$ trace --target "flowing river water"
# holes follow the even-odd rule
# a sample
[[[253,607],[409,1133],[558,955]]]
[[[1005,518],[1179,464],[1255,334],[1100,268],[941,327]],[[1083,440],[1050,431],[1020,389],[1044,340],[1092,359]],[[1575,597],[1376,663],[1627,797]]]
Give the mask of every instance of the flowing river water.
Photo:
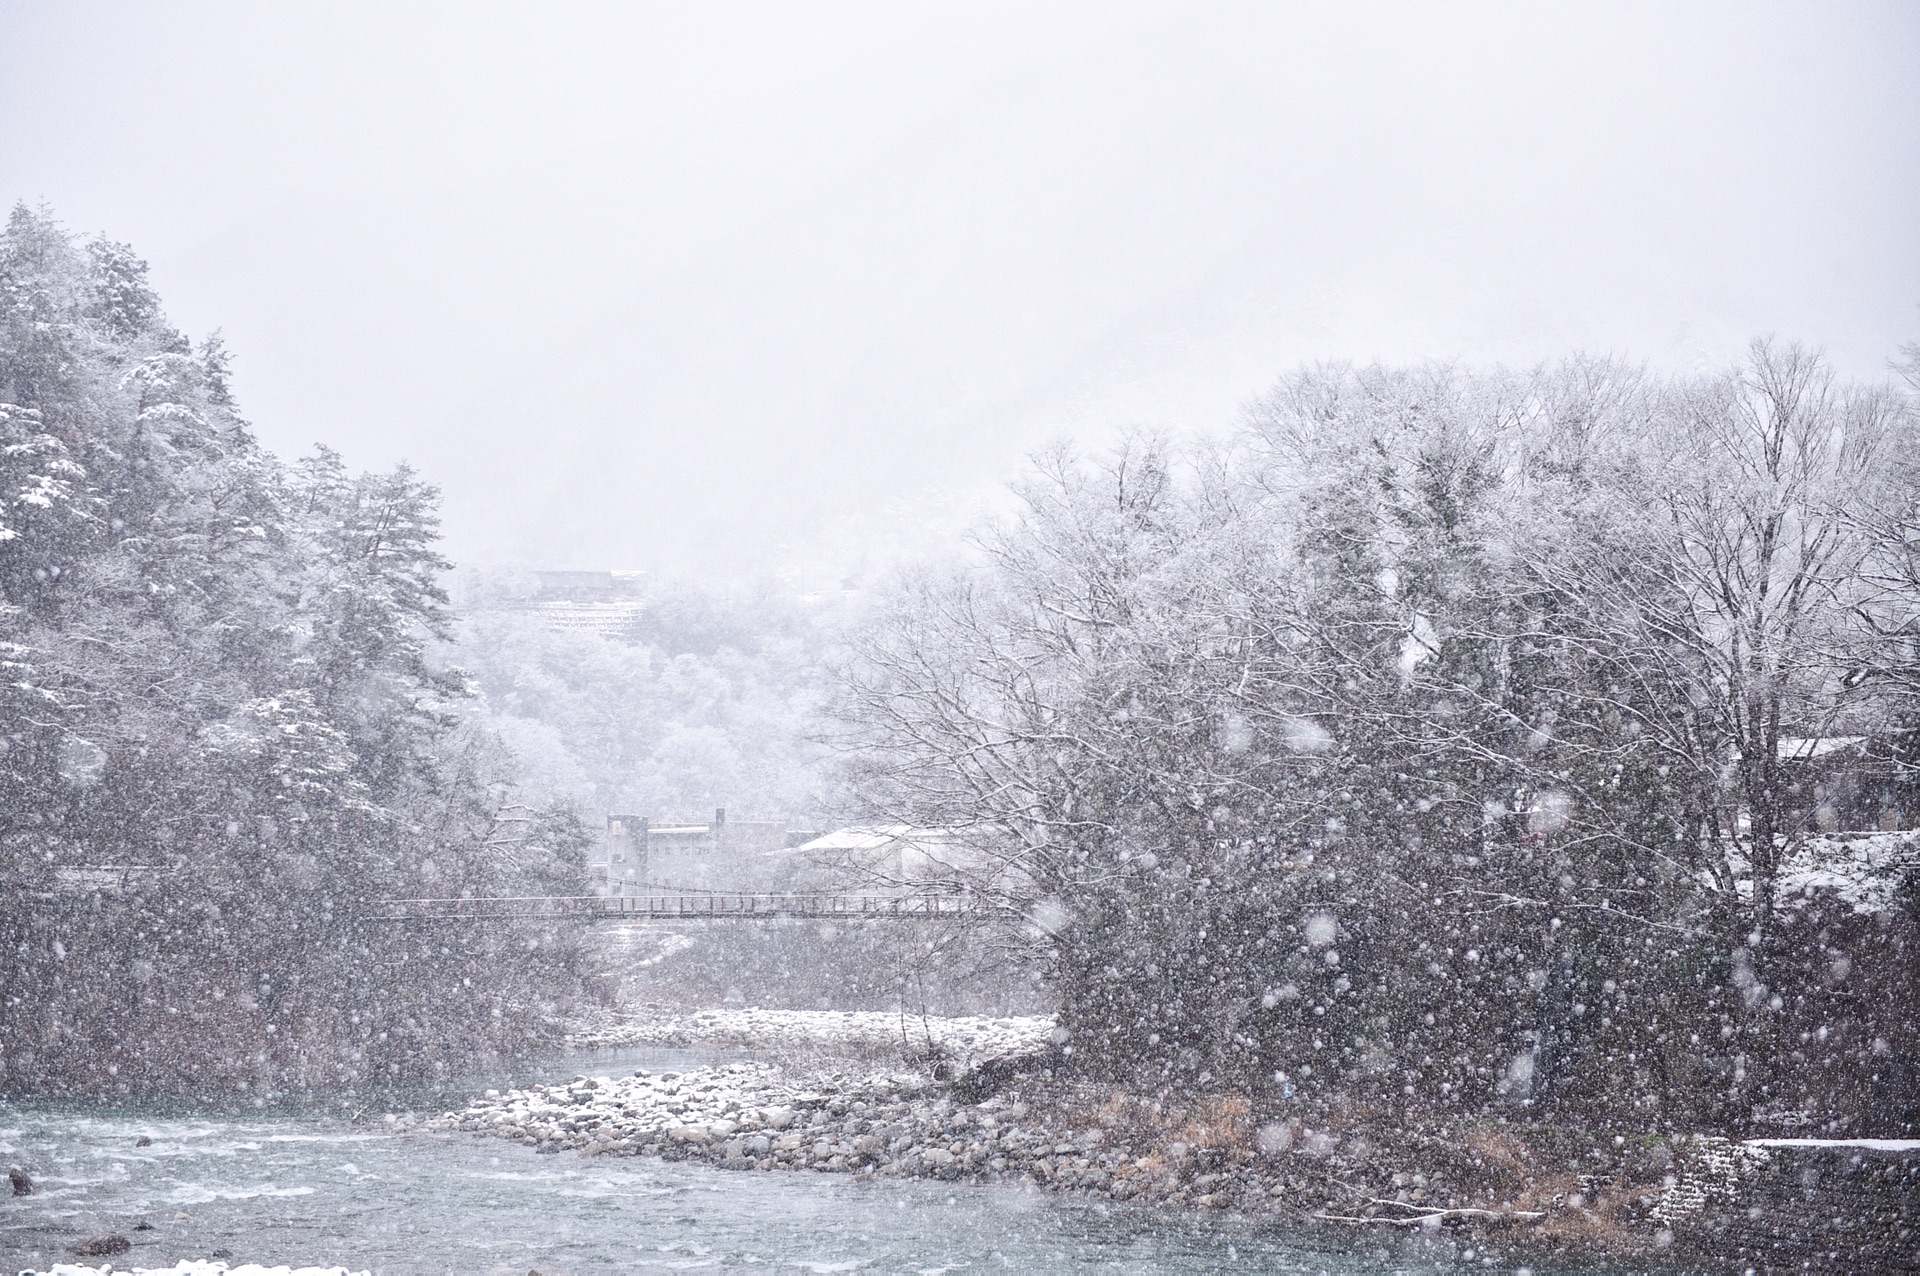
[[[34,1175],[34,1195],[0,1200],[0,1271],[44,1270],[69,1261],[84,1237],[116,1232],[134,1244],[110,1262],[120,1269],[168,1266],[181,1259],[343,1266],[380,1273],[610,1273],[749,1269],[783,1272],[1139,1271],[1181,1272],[1253,1271],[1359,1273],[1517,1270],[1505,1259],[1444,1238],[1294,1233],[1229,1218],[1205,1218],[1049,1195],[1013,1186],[855,1180],[833,1174],[740,1172],[644,1158],[543,1155],[519,1144],[458,1134],[392,1132],[380,1114],[398,1101],[425,1113],[464,1101],[467,1091],[385,1097],[371,1112],[347,1095],[291,1109],[175,1109],[41,1101],[0,1103],[0,1158]],[[515,1081],[687,1066],[710,1059],[680,1052],[632,1051],[567,1059]]]

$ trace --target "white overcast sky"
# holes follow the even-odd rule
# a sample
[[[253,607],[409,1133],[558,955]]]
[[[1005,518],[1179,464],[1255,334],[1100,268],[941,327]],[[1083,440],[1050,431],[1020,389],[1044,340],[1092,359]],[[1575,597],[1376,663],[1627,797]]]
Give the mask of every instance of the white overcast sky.
[[[1331,5],[1156,3],[607,4],[93,4],[0,2],[0,198],[47,202],[70,228],[132,242],[149,261],[176,324],[227,334],[244,406],[267,444],[288,455],[322,440],[366,468],[408,459],[444,487],[450,551],[466,560],[731,572],[770,565],[837,536],[926,534],[1052,436],[1098,439],[1124,426],[1221,431],[1246,400],[1303,360],[1448,358],[1523,365],[1577,348],[1683,369],[1731,359],[1760,332],[1819,344],[1845,373],[1878,377],[1897,346],[1920,336],[1920,4]]]

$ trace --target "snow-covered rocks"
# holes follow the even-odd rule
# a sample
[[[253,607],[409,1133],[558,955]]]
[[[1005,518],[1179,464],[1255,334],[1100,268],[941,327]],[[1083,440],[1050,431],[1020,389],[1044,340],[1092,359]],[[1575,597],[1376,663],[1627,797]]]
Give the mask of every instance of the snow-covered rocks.
[[[740,1169],[808,1169],[953,1178],[1028,1172],[1056,1143],[1046,1131],[1014,1124],[1023,1108],[997,1097],[975,1105],[958,1104],[920,1077],[885,1074],[822,1076],[796,1082],[767,1064],[731,1064],[682,1072],[640,1073],[622,1079],[581,1077],[563,1085],[536,1087],[487,1098],[430,1122],[435,1127],[509,1138],[545,1151],[576,1150],[592,1154],[648,1154],[674,1159],[702,1158]]]
[[[1657,1192],[1640,1182],[1582,1184],[1584,1194],[1566,1195],[1559,1180],[1532,1182],[1517,1168],[1526,1162],[1485,1159],[1475,1140],[1450,1127],[1410,1137],[1404,1130],[1337,1127],[1322,1131],[1310,1115],[1252,1111],[1241,1096],[1138,1095],[1034,1069],[1010,1078],[1007,1090],[966,1103],[966,1080],[945,1086],[907,1074],[792,1074],[764,1064],[735,1064],[670,1073],[590,1078],[492,1096],[428,1124],[513,1140],[543,1152],[655,1156],[740,1171],[811,1170],[867,1178],[1020,1183],[1114,1202],[1275,1215],[1314,1225],[1398,1227],[1413,1222],[1473,1232],[1564,1224],[1579,1231],[1633,1208],[1620,1202]],[[1285,1138],[1261,1137],[1284,1127]]]
[[[617,1078],[599,1077],[493,1095],[426,1123],[432,1127],[510,1139],[544,1152],[656,1156],[671,1160],[700,1160],[734,1170],[810,1170],[867,1176],[1022,1182],[1117,1200],[1273,1211],[1328,1178],[1317,1160],[1308,1178],[1282,1174],[1244,1139],[1224,1141],[1223,1127],[1176,1122],[1175,1128],[1209,1140],[1204,1145],[1168,1140],[1168,1129],[1152,1129],[1106,1098],[1092,1103],[1071,1082],[1056,1084],[1022,1073],[1022,1084],[1035,1084],[1047,1100],[1036,1106],[1008,1093],[961,1101],[965,1086],[943,1087],[918,1076],[844,1073],[794,1077],[768,1065],[743,1063]]]
[[[1780,866],[1776,889],[1781,900],[1787,905],[1828,892],[1856,913],[1879,914],[1894,909],[1902,887],[1920,868],[1920,831],[1817,835],[1789,846]]]
[[[806,1011],[751,1008],[707,1009],[691,1013],[627,1014],[604,1012],[573,1022],[567,1034],[568,1044],[577,1047],[714,1045],[782,1049],[809,1049],[878,1057],[935,1053],[965,1065],[978,1060],[1037,1049],[1049,1043],[1057,1030],[1053,1018],[1038,1016],[998,1018],[979,1016],[927,1018],[875,1011]]]
[[[314,1267],[265,1266],[251,1263],[230,1266],[224,1261],[183,1260],[175,1265],[163,1268],[121,1268],[110,1266],[97,1267],[80,1264],[57,1264],[36,1276],[371,1276],[367,1271],[353,1272],[344,1267]]]

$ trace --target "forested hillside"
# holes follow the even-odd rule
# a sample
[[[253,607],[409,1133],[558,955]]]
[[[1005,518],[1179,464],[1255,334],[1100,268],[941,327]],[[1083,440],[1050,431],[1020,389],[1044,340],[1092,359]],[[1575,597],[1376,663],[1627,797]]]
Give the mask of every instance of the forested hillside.
[[[0,238],[0,894],[0,1089],[268,1088],[430,1072],[528,1040],[550,999],[574,986],[569,936],[508,928],[411,930],[362,918],[362,901],[379,897],[578,891],[585,840],[570,814],[506,812],[514,769],[503,748],[461,721],[464,676],[429,664],[426,647],[452,624],[440,586],[434,489],[409,470],[355,476],[325,449],[288,464],[261,450],[233,402],[218,338],[193,345],[167,323],[141,263],[126,246],[69,236],[48,214],[18,207]]]
[[[542,615],[524,609],[531,585],[502,572],[466,576],[457,655],[483,697],[486,721],[521,757],[529,789],[597,814],[620,812],[660,819],[706,817],[718,806],[735,818],[791,820],[796,828],[817,827],[831,806],[817,714],[831,687],[827,663],[837,619],[770,589],[734,591],[687,581],[654,582],[638,597],[636,614],[619,634],[557,630]]]
[[[1883,833],[1839,859],[1823,828],[1914,828],[1920,675],[1920,445],[1910,385],[1843,383],[1808,352],[1759,344],[1746,365],[1712,376],[1660,378],[1626,366],[1578,360],[1524,374],[1334,366],[1300,373],[1255,406],[1232,444],[1188,454],[1139,439],[1104,457],[1048,456],[1022,486],[1022,514],[985,532],[982,566],[908,582],[863,639],[844,713],[875,809],[906,821],[971,827],[996,858],[981,871],[1052,937],[1065,1020],[1082,1063],[1109,1074],[1237,1083],[1443,1109],[1556,1102],[1657,1121],[1760,1117],[1920,1128],[1914,835]],[[1842,756],[1875,804],[1842,817],[1811,761]],[[1856,877],[1871,853],[1877,888]]]

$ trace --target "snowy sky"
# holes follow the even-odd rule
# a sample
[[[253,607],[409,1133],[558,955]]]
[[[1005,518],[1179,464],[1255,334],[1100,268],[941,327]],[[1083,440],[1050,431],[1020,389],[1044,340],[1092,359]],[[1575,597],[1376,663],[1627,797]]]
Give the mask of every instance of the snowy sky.
[[[955,512],[1052,436],[1098,438],[1122,426],[1222,430],[1244,401],[1301,360],[1448,357],[1523,364],[1579,346],[1680,368],[1726,359],[1762,331],[1821,344],[1845,371],[1873,375],[1920,329],[1920,13],[1914,4],[1345,5],[1102,3],[347,5],[0,3],[0,197],[47,201],[70,227],[133,242],[149,260],[175,320],[195,334],[225,329],[246,409],[277,451],[325,441],[365,467],[409,458],[445,487],[450,549],[466,560],[737,571],[879,538],[941,537]]]

